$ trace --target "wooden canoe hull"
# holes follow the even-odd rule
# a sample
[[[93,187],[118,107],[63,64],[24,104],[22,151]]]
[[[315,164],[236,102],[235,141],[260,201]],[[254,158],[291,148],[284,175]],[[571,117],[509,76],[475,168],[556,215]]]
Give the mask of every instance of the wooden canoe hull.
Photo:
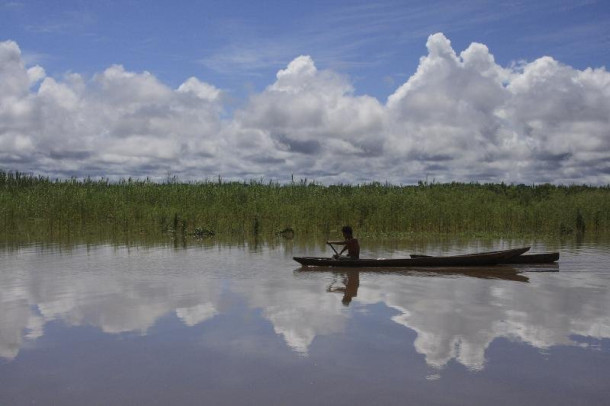
[[[450,256],[427,257],[407,258],[385,259],[338,259],[318,257],[294,257],[293,259],[304,266],[320,266],[368,268],[371,267],[439,267],[462,266],[477,266],[494,265],[518,256],[528,251],[530,247],[526,247],[509,250],[488,252],[473,254]]]
[[[532,254],[520,255],[510,258],[504,260],[498,263],[503,264],[549,264],[558,261],[560,255],[557,251],[552,253],[546,253]],[[409,257],[414,258],[430,258],[430,256],[426,255],[413,254]]]
[[[558,252],[552,253],[546,253],[536,254],[522,255],[507,259],[506,261],[501,263],[508,264],[547,264],[552,263],[558,261],[560,256]]]

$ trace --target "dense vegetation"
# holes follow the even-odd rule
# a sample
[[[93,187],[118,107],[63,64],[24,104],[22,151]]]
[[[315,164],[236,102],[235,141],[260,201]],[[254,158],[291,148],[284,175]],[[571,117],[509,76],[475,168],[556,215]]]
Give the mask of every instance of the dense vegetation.
[[[237,235],[245,237],[256,235],[271,236],[287,230],[299,235],[325,235],[339,229],[342,224],[352,224],[359,235],[382,236],[421,233],[511,235],[610,234],[610,187],[488,184],[435,184],[421,183],[416,186],[397,186],[386,184],[342,185],[324,186],[304,181],[282,185],[274,183],[209,181],[197,183],[181,183],[174,179],[163,183],[127,180],[116,182],[86,179],[54,180],[11,172],[0,172],[0,238],[5,241],[16,238],[32,241],[46,241],[69,237],[77,239],[93,236],[105,239],[118,234],[135,239],[158,239],[164,236],[183,235],[200,237]]]

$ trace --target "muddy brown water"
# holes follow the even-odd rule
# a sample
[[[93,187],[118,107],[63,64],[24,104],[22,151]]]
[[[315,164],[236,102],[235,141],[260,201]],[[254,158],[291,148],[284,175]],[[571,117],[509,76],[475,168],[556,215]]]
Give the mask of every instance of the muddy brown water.
[[[363,241],[363,257],[406,257],[409,253],[450,254],[532,245],[532,252],[561,251],[557,266],[517,266],[488,270],[459,270],[304,271],[291,256],[331,255],[322,243],[232,244],[133,246],[91,245],[61,246],[50,244],[0,248],[0,405],[119,405],[123,404],[194,405],[301,405],[410,404],[469,405],[608,404],[610,366],[610,242],[538,241],[409,242]]]

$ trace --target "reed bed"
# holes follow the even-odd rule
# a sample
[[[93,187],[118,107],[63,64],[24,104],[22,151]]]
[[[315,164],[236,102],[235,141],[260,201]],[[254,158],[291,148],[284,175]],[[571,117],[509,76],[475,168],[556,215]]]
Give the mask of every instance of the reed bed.
[[[4,240],[51,241],[57,239],[81,239],[110,240],[115,238],[144,240],[180,236],[203,238],[226,236],[250,237],[255,236],[327,235],[336,233],[343,224],[351,224],[359,235],[375,236],[424,234],[479,235],[557,235],[610,234],[610,187],[457,183],[441,184],[421,182],[417,185],[403,186],[375,183],[359,185],[335,185],[327,186],[305,181],[282,184],[258,181],[238,182],[211,181],[184,183],[173,179],[163,183],[128,179],[113,183],[106,179],[56,180],[13,172],[0,172],[0,238]]]

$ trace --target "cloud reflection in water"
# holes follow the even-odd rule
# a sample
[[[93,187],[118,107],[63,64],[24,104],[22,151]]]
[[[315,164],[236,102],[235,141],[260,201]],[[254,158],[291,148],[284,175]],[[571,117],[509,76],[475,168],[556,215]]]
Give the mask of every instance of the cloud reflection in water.
[[[525,280],[507,280],[456,274],[446,276],[426,273],[388,273],[360,272],[354,294],[346,304],[343,291],[336,292],[338,286],[349,281],[343,273],[291,273],[294,267],[289,258],[274,250],[257,252],[232,248],[229,262],[223,250],[204,249],[177,251],[164,248],[134,249],[100,246],[92,249],[76,248],[69,252],[22,251],[4,254],[0,282],[0,357],[13,360],[26,343],[34,345],[49,322],[60,321],[66,326],[94,326],[104,333],[115,334],[131,332],[146,336],[162,317],[173,314],[186,326],[200,326],[236,307],[227,303],[226,296],[239,297],[249,309],[260,309],[260,316],[272,324],[274,330],[295,353],[306,356],[314,350],[316,337],[343,338],[350,323],[355,323],[354,312],[366,312],[370,306],[381,304],[392,310],[391,321],[416,332],[414,347],[431,367],[442,368],[454,360],[473,371],[485,368],[486,351],[494,340],[501,337],[545,350],[557,345],[586,347],[586,341],[610,339],[610,302],[609,275],[603,272],[571,272],[563,267],[559,273],[528,273]]]

